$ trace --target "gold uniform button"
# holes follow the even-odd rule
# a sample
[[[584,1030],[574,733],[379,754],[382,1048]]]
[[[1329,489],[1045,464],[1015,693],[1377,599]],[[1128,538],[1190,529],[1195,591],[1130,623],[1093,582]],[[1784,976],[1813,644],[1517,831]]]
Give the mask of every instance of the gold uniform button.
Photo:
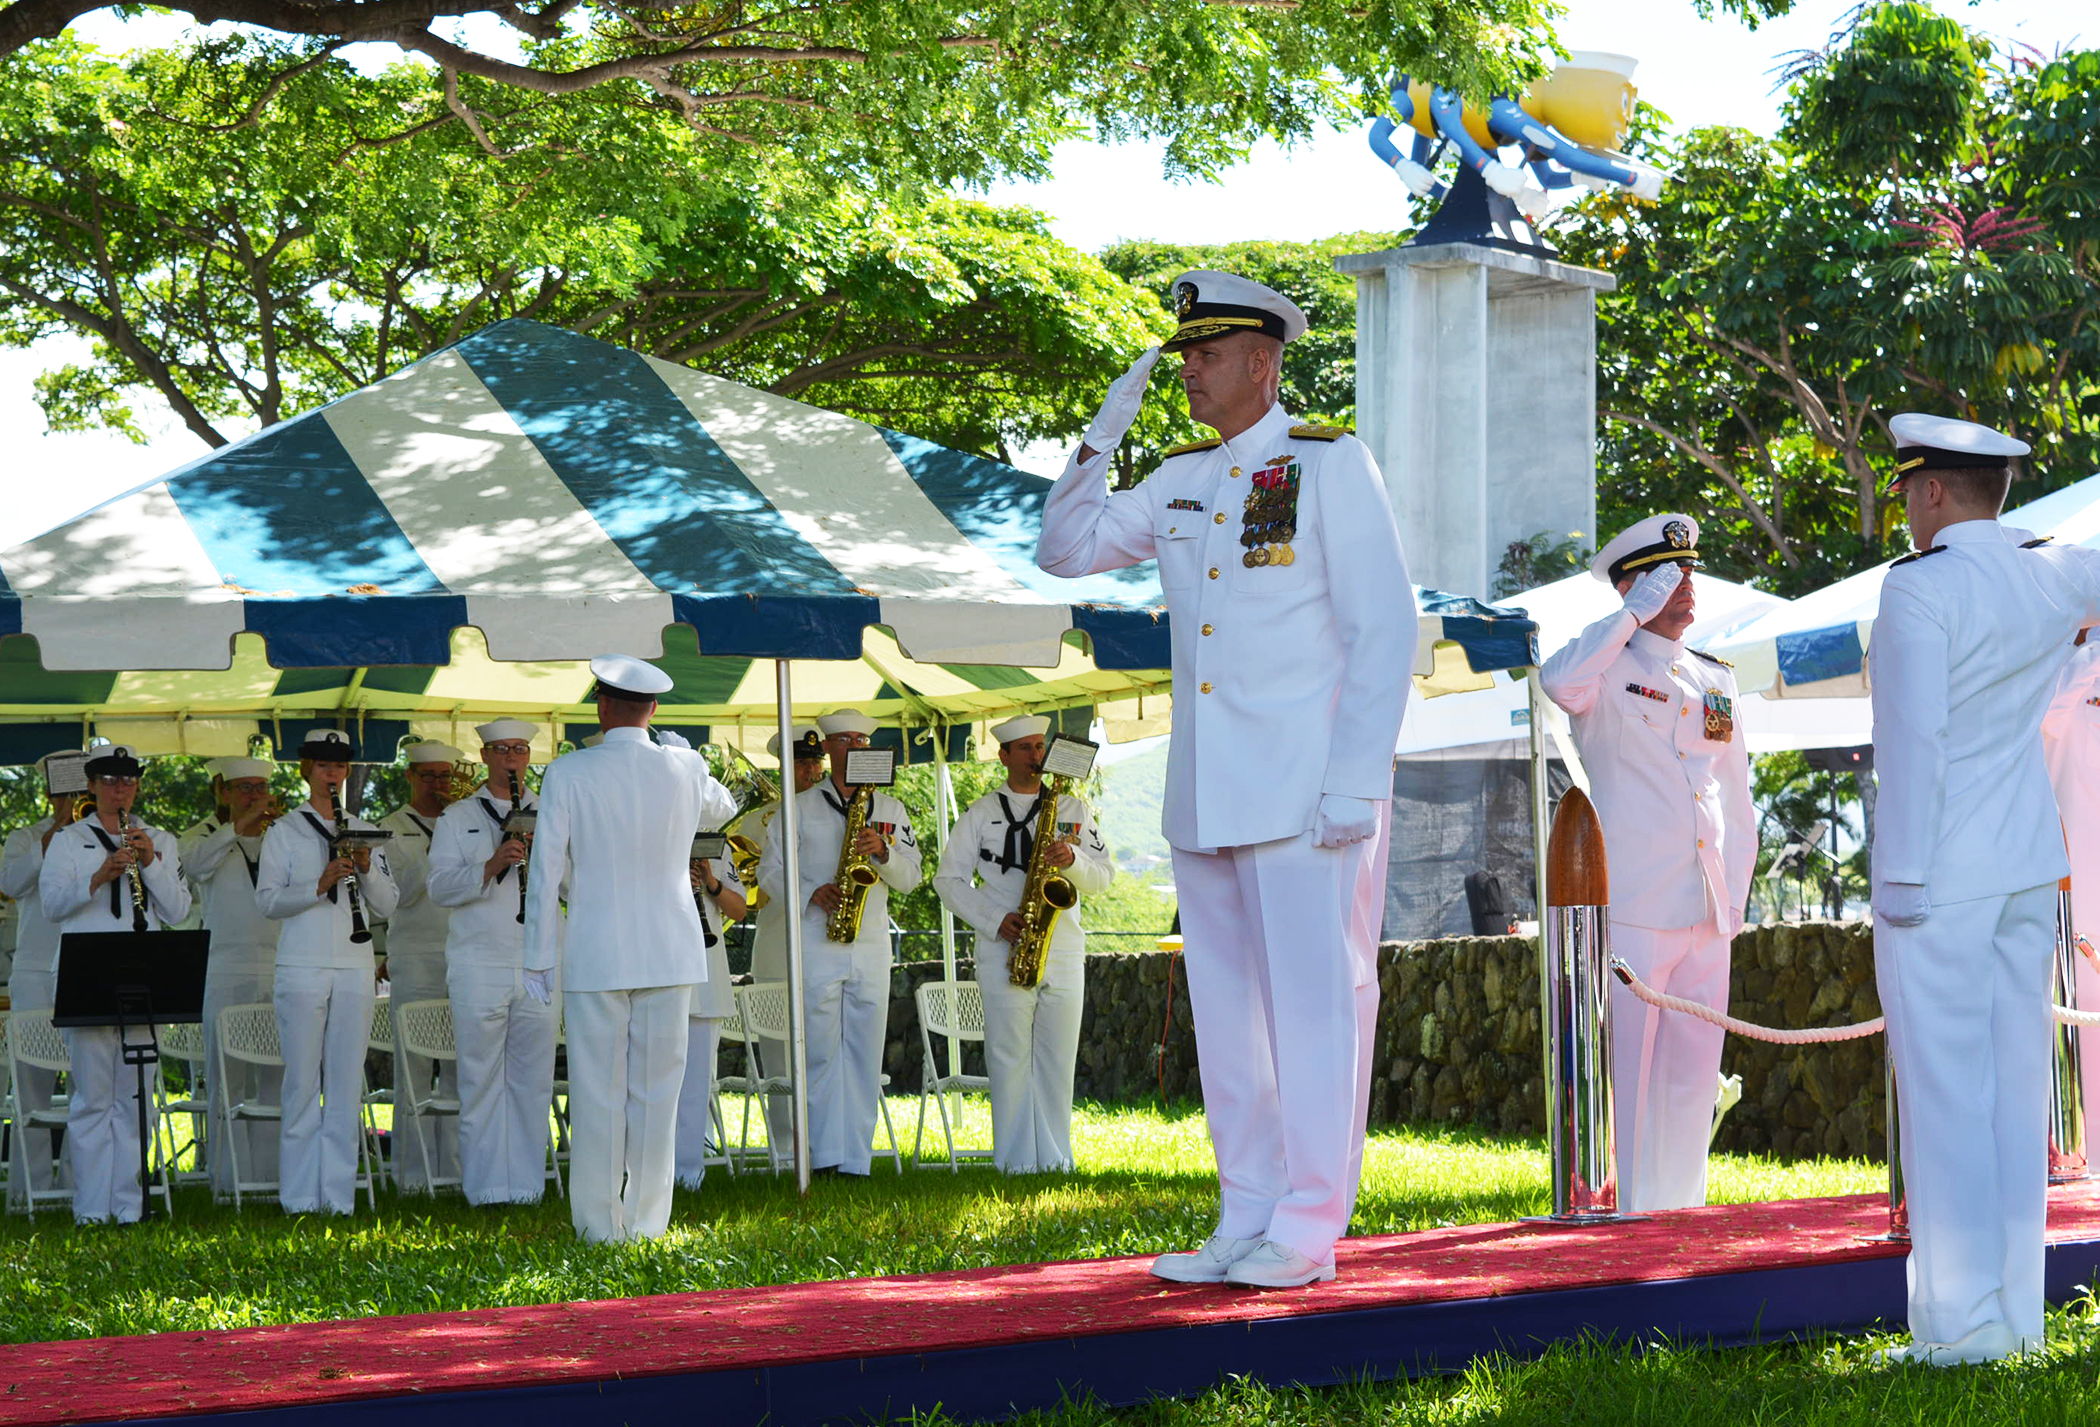
[[[1689,716],[1689,709],[1687,705],[1686,707],[1681,707],[1680,712],[1681,716]]]
[[[1208,577],[1213,580],[1219,578],[1220,570],[1216,567],[1212,567],[1208,572]]]
[[[1213,626],[1210,624],[1204,624],[1201,629],[1202,636],[1210,636],[1213,632]]]
[[[1705,843],[1705,839],[1699,839],[1697,842],[1697,847],[1703,850]]]
[[[1211,682],[1203,682],[1200,686],[1200,692],[1207,694],[1212,692],[1213,686]]]
[[[1236,465],[1230,468],[1230,477],[1237,478],[1242,475],[1242,468]]]
[[[1226,517],[1223,512],[1218,512],[1214,518],[1214,523],[1219,524],[1225,523]]]

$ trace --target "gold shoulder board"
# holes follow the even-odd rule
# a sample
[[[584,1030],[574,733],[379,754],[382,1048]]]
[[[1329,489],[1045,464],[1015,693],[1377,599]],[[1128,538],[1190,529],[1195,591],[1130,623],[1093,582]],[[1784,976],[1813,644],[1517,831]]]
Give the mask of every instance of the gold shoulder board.
[[[1211,449],[1222,445],[1222,438],[1213,437],[1184,443],[1171,448],[1163,453],[1162,459]]]
[[[1332,442],[1352,433],[1346,428],[1338,426],[1316,425],[1297,425],[1291,428],[1289,434],[1292,438],[1328,442]]]
[[[1701,659],[1721,667],[1732,669],[1733,665],[1730,661],[1698,649],[1693,649],[1689,651]]]
[[[1936,545],[1922,550],[1914,551],[1893,562],[1889,568],[1893,569],[1902,567],[1923,559],[1928,556],[1942,552],[1946,547],[1942,545]]]
[[[2020,548],[2025,549],[2034,549],[2052,542],[2053,536],[2046,535],[2021,543]]]

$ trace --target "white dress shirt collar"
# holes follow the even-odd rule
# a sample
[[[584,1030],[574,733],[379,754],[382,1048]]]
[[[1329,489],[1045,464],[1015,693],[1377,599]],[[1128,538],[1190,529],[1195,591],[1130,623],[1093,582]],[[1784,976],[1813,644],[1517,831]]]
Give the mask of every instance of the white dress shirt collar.
[[[1979,518],[1954,523],[1943,528],[1934,538],[1934,545],[2001,542],[2004,538],[2000,521],[1990,518]]]
[[[639,726],[619,726],[604,731],[604,743],[629,742],[650,742],[647,730]]]
[[[1679,660],[1683,656],[1684,644],[1682,639],[1670,640],[1646,628],[1637,628],[1629,640],[1629,648],[1648,657],[1669,661]]]
[[[1252,427],[1223,442],[1224,448],[1233,461],[1243,467],[1250,467],[1262,462],[1273,449],[1274,443],[1284,439],[1293,423],[1292,418],[1279,403],[1273,405]]]

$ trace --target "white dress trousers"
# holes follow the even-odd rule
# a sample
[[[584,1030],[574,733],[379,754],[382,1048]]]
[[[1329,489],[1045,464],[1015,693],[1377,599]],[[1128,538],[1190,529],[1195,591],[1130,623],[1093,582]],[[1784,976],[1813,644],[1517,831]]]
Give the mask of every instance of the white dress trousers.
[[[405,806],[380,819],[377,825],[396,834],[388,849],[389,866],[397,887],[397,905],[385,928],[390,1009],[416,1001],[448,998],[446,954],[448,909],[430,898],[427,888],[435,821]],[[442,1183],[460,1178],[458,1126],[453,1116],[425,1116],[420,1125],[421,1136],[397,1122],[392,1139],[392,1173],[404,1192],[430,1193],[433,1176]],[[456,1064],[410,1055],[403,1049],[397,1009],[395,1013],[394,1082],[397,1090],[413,1076],[419,1085],[433,1085],[437,1095],[458,1096]]]
[[[2091,640],[2071,652],[2041,727],[2052,785],[2063,824],[2070,867],[2074,929],[2089,942],[2100,947],[2100,642]],[[2100,1027],[2085,1027],[2078,1032],[2087,1154],[2090,1162],[2100,1167]],[[2100,1010],[2100,974],[2087,956],[2075,956],[2077,1005],[2084,1011]]]
[[[221,1012],[229,1006],[273,1002],[278,924],[263,915],[255,897],[263,837],[239,837],[232,826],[210,819],[185,832],[181,845],[182,867],[203,907],[203,926],[211,932],[204,1000],[208,1120],[204,1146],[214,1195],[231,1197],[237,1152],[240,1173],[246,1181],[276,1181],[279,1176],[279,1124],[270,1120],[243,1120],[227,1131],[222,1116],[228,1102],[280,1103],[282,1076],[279,1069],[214,1056]]]
[[[674,1179],[679,1098],[683,1086],[690,1019],[691,985],[618,991],[568,991],[565,1003],[570,1070],[571,1178],[572,1217],[581,1236],[589,1243],[660,1237],[668,1228]]]
[[[0,891],[15,900],[17,911],[16,945],[8,985],[11,1007],[18,1011],[52,1010],[55,990],[55,960],[58,932],[42,909],[39,884],[44,857],[42,838],[54,820],[49,816],[10,833],[0,854]],[[24,1208],[23,1186],[32,1186],[41,1191],[53,1188],[55,1175],[61,1177],[50,1130],[23,1130],[17,1123],[9,1132],[9,1204]],[[21,1112],[47,1110],[56,1091],[57,1071],[26,1067],[13,1089]]]
[[[675,1176],[679,1185],[698,1190],[705,1180],[708,1146],[713,1130],[712,1109],[722,1025],[735,1011],[722,910],[714,898],[701,897],[704,943],[711,935],[712,943],[705,946],[709,978],[694,989],[689,1021],[686,1067],[678,1102]],[[729,856],[713,860],[710,869],[724,888],[743,892]]]
[[[754,914],[751,973],[754,982],[785,982],[788,972],[786,909],[779,901],[769,901]],[[786,1092],[773,1092],[765,1098],[765,1111],[768,1140],[778,1154],[789,1149],[792,1139],[792,1096]],[[787,1074],[787,1042],[754,1036],[759,1058],[759,1073],[767,1076]],[[757,817],[755,838],[763,849],[779,807],[777,802],[750,816]]]

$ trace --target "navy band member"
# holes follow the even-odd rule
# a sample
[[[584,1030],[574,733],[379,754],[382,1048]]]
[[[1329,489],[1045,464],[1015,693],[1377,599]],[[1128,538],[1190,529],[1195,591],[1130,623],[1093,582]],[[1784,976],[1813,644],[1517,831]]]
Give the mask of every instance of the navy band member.
[[[1021,929],[1020,902],[1026,883],[1045,791],[1041,768],[1050,719],[1026,714],[991,728],[1008,781],[964,809],[947,841],[934,885],[944,904],[976,932],[976,969],[985,1011],[985,1051],[993,1124],[993,1163],[1009,1174],[1073,1169],[1070,1131],[1074,1080],[1084,1002],[1085,936],[1081,904],[1061,912],[1052,934],[1041,983],[1031,988],[1012,984],[1008,958]],[[1054,821],[1058,841],[1043,856],[1081,897],[1107,891],[1115,871],[1093,814],[1075,795],[1060,796]]]
[[[1897,1087],[1911,1238],[1908,1317],[1914,1342],[1900,1356],[1937,1364],[1993,1360],[2043,1343],[2043,1262],[2055,887],[2068,867],[2039,731],[2076,630],[2100,620],[2100,552],[2028,543],[1997,520],[2022,442],[1970,422],[1906,413],[1890,420],[1899,462],[1889,490],[1902,493],[1917,554],[1898,561],[1887,573],[1869,652],[1878,794],[1872,857],[1876,971]]]
[[[388,862],[397,887],[397,906],[386,922],[384,969],[395,1026],[394,1085],[435,1083],[435,1093],[451,1099],[458,1095],[456,1065],[411,1055],[404,1050],[397,1007],[413,1002],[448,998],[446,947],[450,909],[430,896],[428,886],[435,828],[451,797],[454,770],[465,755],[454,747],[432,740],[409,745],[404,755],[409,802],[378,820],[377,826],[396,835],[388,844]],[[457,1182],[461,1174],[458,1127],[452,1115],[425,1116],[415,1128],[397,1123],[393,1141],[392,1173],[404,1192],[430,1193],[435,1182]],[[396,1099],[405,1120],[405,1101]]]
[[[146,930],[157,930],[188,915],[192,896],[180,870],[176,837],[132,818],[142,767],[131,747],[114,745],[95,750],[85,768],[94,794],[94,810],[53,837],[46,851],[40,881],[42,905],[61,935],[77,932],[124,932],[136,929],[134,898],[142,895]],[[77,1223],[136,1222],[142,1214],[143,1190],[138,1181],[140,1109],[138,1077],[124,1062],[120,1030],[101,1026],[68,1028],[70,1104],[65,1148],[73,1179],[73,1211]]]
[[[1222,1206],[1217,1232],[1195,1253],[1164,1255],[1152,1272],[1168,1279],[1286,1286],[1333,1278],[1334,1246],[1352,1211],[1362,1156],[1392,762],[1416,648],[1415,604],[1384,482],[1366,447],[1343,431],[1295,425],[1277,400],[1282,346],[1305,331],[1304,314],[1275,291],[1229,274],[1193,271],[1174,284],[1182,325],[1165,348],[1179,352],[1190,414],[1219,435],[1175,451],[1135,490],[1107,492],[1106,460],[1136,417],[1158,349],[1147,352],[1117,381],[1046,503],[1036,558],[1046,572],[1075,577],[1155,559],[1170,610],[1176,699],[1162,824],[1174,855],[1206,1109],[1219,1168]]]
[[[647,728],[672,680],[641,659],[614,654],[591,661],[603,742],[557,759],[544,774],[532,853],[525,933],[526,993],[547,1002],[557,961],[564,993],[571,1094],[571,1214],[578,1236],[596,1242],[659,1237],[668,1226],[672,1198],[677,1100],[683,1082],[692,991],[707,975],[702,933],[689,886],[689,857],[694,830],[718,828],[735,810],[734,798],[714,779],[703,756],[669,734],[652,744]],[[569,889],[566,927],[560,910],[564,878]]]
[[[784,855],[777,818],[770,829],[759,873],[760,886],[775,904],[800,910],[806,1008],[810,1164],[814,1170],[866,1176],[871,1166],[873,1133],[880,1113],[882,1063],[890,998],[892,948],[888,912],[889,891],[907,892],[921,880],[921,853],[903,805],[885,790],[873,790],[858,845],[878,876],[868,892],[856,941],[846,945],[827,938],[827,921],[843,895],[835,879],[843,843],[850,792],[844,780],[847,754],[867,744],[876,722],[849,708],[819,718],[831,777],[797,798],[800,888],[791,893],[784,886]]]
[[[1696,615],[1692,570],[1700,568],[1697,521],[1669,512],[1639,522],[1605,545],[1592,562],[1592,574],[1619,592],[1625,603],[1550,657],[1540,670],[1543,691],[1569,716],[1606,839],[1610,871],[1612,947],[1649,986],[1724,1011],[1728,1002],[1731,943],[1741,926],[1759,847],[1733,669],[1682,642]],[[1612,986],[1615,1128],[1620,1206],[1634,1212],[1705,1204],[1707,1152],[1725,1034],[1702,1019],[1650,1007],[1616,982]]]
[[[78,793],[49,793],[54,763],[70,764],[76,773],[88,755],[75,750],[63,750],[42,756],[36,764],[45,779],[50,810],[43,818],[10,833],[0,854],[0,890],[15,901],[17,913],[16,944],[7,987],[12,1011],[48,1011],[53,1009],[58,932],[42,905],[40,881],[47,848],[57,831],[76,821],[84,799]],[[19,1111],[9,1136],[9,1207],[26,1208],[25,1186],[44,1192],[54,1187],[55,1154],[52,1131],[22,1128],[29,1112],[48,1110],[56,1090],[57,1072],[25,1065],[13,1088]]]

